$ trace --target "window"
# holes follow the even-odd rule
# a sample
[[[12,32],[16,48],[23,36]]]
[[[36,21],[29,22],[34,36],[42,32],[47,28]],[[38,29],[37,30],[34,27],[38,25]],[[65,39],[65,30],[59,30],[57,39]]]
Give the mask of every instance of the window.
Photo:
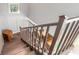
[[[9,13],[20,13],[19,8],[19,4],[9,4]]]

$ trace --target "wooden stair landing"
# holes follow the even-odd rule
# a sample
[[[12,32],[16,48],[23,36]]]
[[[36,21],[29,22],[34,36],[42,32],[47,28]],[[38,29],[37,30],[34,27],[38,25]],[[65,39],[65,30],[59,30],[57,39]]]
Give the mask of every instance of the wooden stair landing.
[[[2,55],[35,55],[35,52],[34,51],[30,51],[30,48],[26,46],[26,44],[22,42],[19,34],[16,35],[15,34],[11,42],[5,42],[4,47],[2,53]]]

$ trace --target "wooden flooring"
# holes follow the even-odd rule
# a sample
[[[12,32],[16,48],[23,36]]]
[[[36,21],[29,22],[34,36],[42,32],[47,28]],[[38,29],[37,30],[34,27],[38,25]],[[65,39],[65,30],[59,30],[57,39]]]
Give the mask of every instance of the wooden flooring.
[[[19,34],[16,35],[15,34],[12,40],[12,42],[5,42],[4,47],[2,53],[2,55],[35,55],[35,52],[34,51],[30,51],[29,47],[26,47],[26,44],[22,42]]]

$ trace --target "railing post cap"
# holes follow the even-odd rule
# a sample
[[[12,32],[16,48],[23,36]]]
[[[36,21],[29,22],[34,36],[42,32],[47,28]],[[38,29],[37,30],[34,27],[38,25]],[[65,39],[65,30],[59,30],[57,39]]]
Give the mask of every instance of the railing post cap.
[[[61,16],[58,17],[61,18],[65,19],[65,15],[61,15]]]

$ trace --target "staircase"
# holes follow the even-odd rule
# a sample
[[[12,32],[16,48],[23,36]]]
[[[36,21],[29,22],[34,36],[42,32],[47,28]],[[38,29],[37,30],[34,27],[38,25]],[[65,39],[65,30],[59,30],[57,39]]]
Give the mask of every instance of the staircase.
[[[36,54],[47,55],[51,55],[51,54],[55,55],[59,55],[63,53],[65,51],[71,47],[72,47],[73,43],[75,39],[79,33],[79,17],[66,18],[63,14],[63,16],[59,16],[59,21],[55,23],[44,24],[40,25],[35,25],[27,27],[20,27],[20,30],[21,40],[26,43],[26,44],[30,49],[30,50],[35,52]],[[50,27],[54,27],[52,26],[56,26],[56,29],[54,35],[51,35],[50,33],[50,29],[49,31]],[[53,30],[52,28],[51,30]]]
[[[34,25],[32,22],[32,26],[24,27],[20,27],[20,33],[15,35],[14,36],[12,42],[5,42],[4,47],[2,53],[2,55],[55,55],[68,54],[69,52],[73,47],[73,43],[75,39],[79,33],[79,17],[66,18],[65,16],[61,16],[60,15],[59,20],[57,23],[53,23],[38,25]],[[52,26],[56,26],[55,32],[53,36],[51,33],[53,32],[50,32],[50,27],[54,27]],[[53,30],[52,28],[51,30]]]

